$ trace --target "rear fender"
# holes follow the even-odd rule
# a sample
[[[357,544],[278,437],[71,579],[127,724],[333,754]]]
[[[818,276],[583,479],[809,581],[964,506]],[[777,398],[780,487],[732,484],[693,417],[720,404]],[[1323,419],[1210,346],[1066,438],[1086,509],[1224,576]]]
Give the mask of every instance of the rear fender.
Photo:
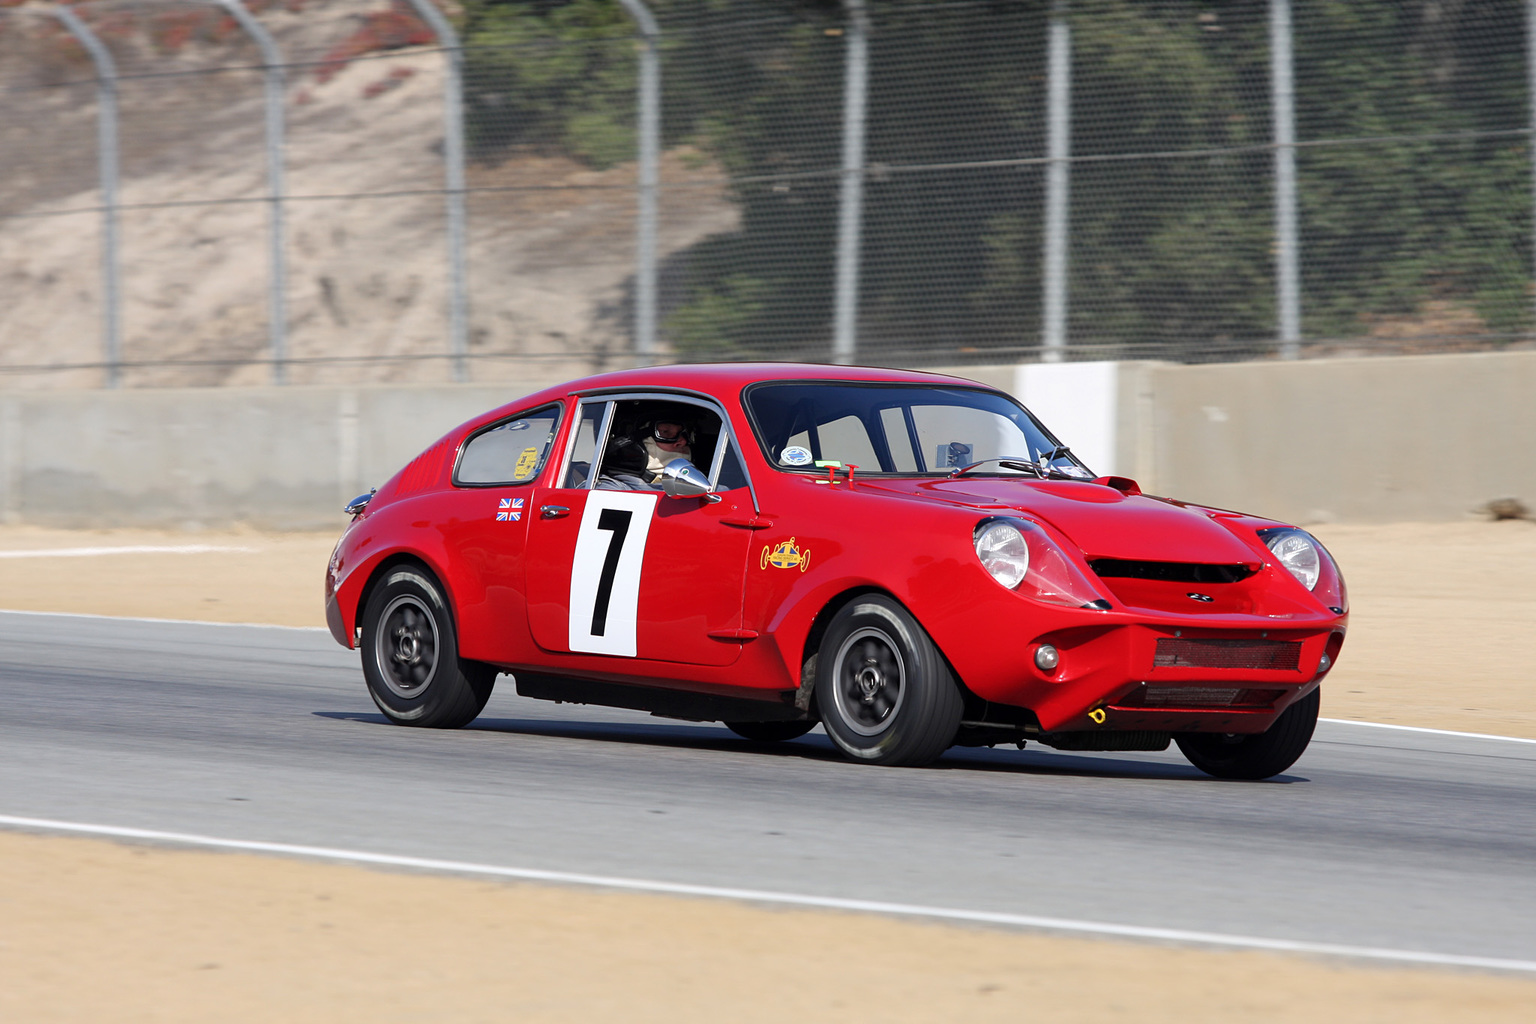
[[[441,536],[434,531],[409,530],[409,543],[374,547],[382,534],[400,534],[387,520],[394,517],[381,515],[379,523],[370,522],[372,516],[358,524],[344,537],[340,552],[343,569],[332,597],[339,622],[333,622],[333,632],[339,629],[347,647],[355,647],[360,617],[368,599],[379,580],[389,569],[406,562],[416,563],[428,571],[441,588],[456,622],[458,618],[458,603],[453,579],[443,568],[448,563],[447,554],[440,543],[432,543]]]

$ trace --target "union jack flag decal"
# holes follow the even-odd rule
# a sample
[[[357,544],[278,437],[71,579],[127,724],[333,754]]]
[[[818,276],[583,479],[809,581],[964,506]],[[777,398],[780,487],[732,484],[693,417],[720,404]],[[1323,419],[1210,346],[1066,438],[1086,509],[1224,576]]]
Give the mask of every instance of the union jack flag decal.
[[[519,521],[523,513],[524,499],[520,498],[512,499],[502,497],[499,501],[496,521]]]

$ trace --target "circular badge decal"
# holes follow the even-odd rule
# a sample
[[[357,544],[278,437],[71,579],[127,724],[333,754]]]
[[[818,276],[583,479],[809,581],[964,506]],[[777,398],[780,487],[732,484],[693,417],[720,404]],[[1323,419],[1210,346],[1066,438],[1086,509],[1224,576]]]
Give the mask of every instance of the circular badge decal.
[[[812,454],[808,449],[798,446],[791,446],[784,449],[780,456],[780,463],[787,466],[798,467],[810,465],[812,461]]]

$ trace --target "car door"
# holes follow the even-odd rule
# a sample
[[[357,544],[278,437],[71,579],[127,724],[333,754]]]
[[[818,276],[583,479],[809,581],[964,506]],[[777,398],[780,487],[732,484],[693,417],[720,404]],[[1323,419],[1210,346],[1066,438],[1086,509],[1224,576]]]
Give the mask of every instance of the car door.
[[[535,641],[546,650],[716,666],[731,664],[740,655],[742,595],[751,531],[744,526],[753,514],[751,493],[721,410],[704,400],[674,396],[624,395],[583,400],[575,419],[564,466],[552,485],[534,491],[526,560],[529,623]],[[659,489],[615,490],[603,464],[625,416],[642,415],[647,403],[695,407],[699,420],[716,424],[706,469],[716,490],[705,496],[670,497]]]

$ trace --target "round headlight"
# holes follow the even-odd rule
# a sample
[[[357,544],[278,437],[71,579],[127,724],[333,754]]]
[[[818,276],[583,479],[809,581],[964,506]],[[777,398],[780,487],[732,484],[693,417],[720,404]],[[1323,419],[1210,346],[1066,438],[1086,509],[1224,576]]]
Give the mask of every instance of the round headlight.
[[[1321,572],[1321,555],[1316,545],[1307,534],[1301,531],[1291,530],[1272,533],[1266,539],[1266,543],[1277,559],[1291,574],[1309,590],[1316,588]]]
[[[1010,589],[1017,587],[1024,579],[1029,567],[1029,548],[1022,533],[1015,527],[1005,522],[995,522],[980,530],[975,537],[975,548],[979,559],[984,567],[998,583]]]

